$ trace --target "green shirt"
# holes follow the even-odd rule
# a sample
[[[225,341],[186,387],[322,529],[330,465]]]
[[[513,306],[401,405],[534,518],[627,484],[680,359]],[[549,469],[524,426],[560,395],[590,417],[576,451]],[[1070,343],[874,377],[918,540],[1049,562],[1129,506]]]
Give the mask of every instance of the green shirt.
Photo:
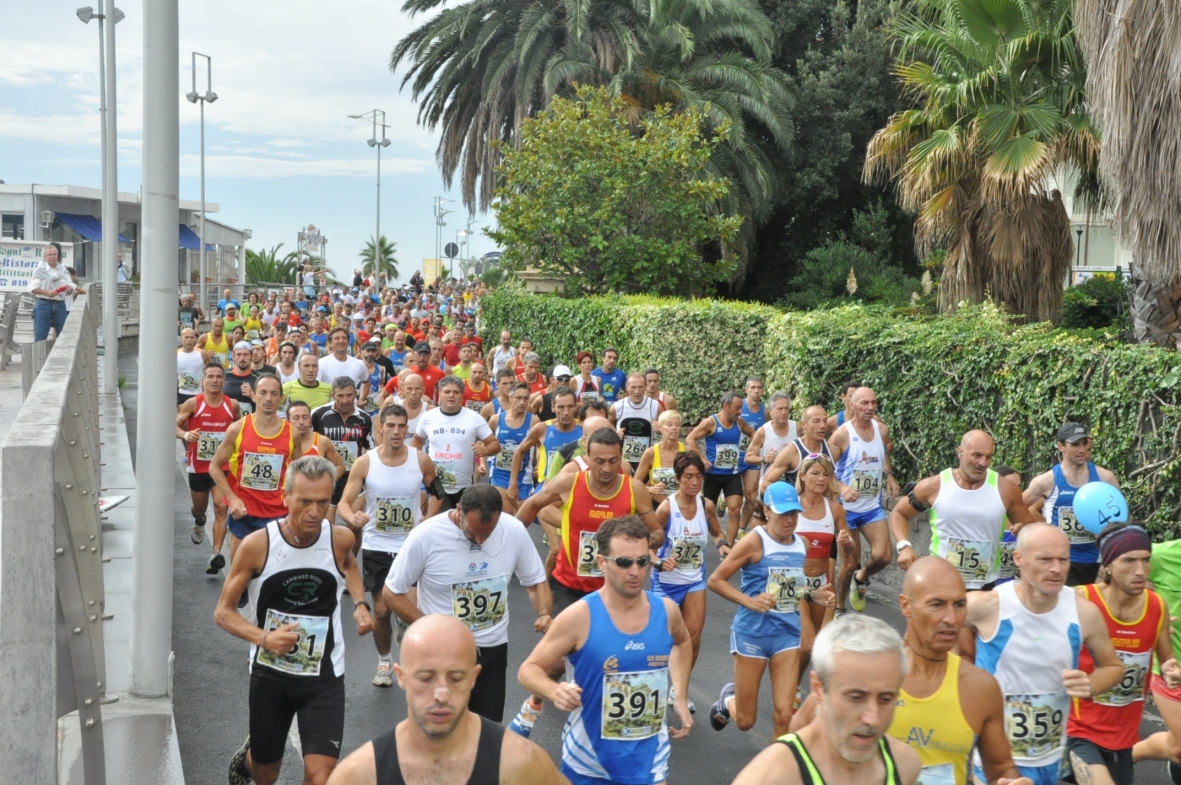
[[[283,385],[284,405],[293,401],[305,401],[313,410],[332,401],[332,385],[318,380],[315,386],[305,386],[298,378]]]
[[[1171,614],[1176,612],[1172,609],[1181,608],[1181,539],[1153,544],[1149,578],[1156,593],[1162,597],[1169,607]],[[1173,625],[1171,642],[1175,652],[1181,650],[1181,625]],[[1153,674],[1159,674],[1159,664],[1154,657]]]

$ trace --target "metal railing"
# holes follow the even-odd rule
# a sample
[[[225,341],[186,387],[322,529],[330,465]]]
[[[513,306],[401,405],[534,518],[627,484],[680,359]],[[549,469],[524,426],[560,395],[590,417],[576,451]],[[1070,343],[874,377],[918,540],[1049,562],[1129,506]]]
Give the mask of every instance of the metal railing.
[[[103,730],[99,701],[106,673],[102,623],[104,596],[99,488],[100,450],[98,372],[94,346],[96,322],[86,295],[78,298],[62,333],[45,355],[46,342],[32,345],[23,357],[35,373],[25,401],[0,448],[0,702],[0,766],[3,781],[56,785],[58,774],[58,719],[77,710],[82,741],[83,767],[86,785],[102,785],[106,781]],[[34,367],[42,355],[43,366]]]
[[[123,282],[117,284],[118,296],[117,306],[119,315],[120,333],[119,337],[139,336],[140,300],[139,282]],[[94,317],[96,324],[102,324],[103,314],[103,304],[104,293],[102,283],[96,281],[86,285],[90,303],[90,309]]]

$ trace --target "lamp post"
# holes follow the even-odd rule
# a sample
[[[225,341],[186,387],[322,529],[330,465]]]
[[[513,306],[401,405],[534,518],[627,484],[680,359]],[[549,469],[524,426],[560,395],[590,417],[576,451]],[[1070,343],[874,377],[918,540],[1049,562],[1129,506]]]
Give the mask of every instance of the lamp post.
[[[205,227],[206,211],[205,178],[204,104],[215,102],[219,96],[211,90],[211,57],[194,51],[191,58],[192,70],[192,78],[191,91],[185,95],[189,103],[200,103],[200,199],[201,203],[199,248],[200,306],[203,310],[208,307],[207,294],[207,284]],[[203,95],[196,92],[197,69],[196,61],[198,57],[205,58],[207,65],[207,89]]]
[[[100,65],[100,100],[102,179],[102,261],[100,278],[103,284],[104,364],[104,391],[111,395],[117,391],[118,377],[118,310],[117,277],[118,226],[116,96],[114,27],[124,16],[122,11],[114,7],[114,0],[105,0],[105,13],[98,13],[90,6],[77,9],[76,16],[87,25],[92,18],[98,20]],[[103,24],[108,17],[113,21],[109,26]]]
[[[442,231],[446,224],[443,219],[445,215],[454,212],[441,207],[445,203],[451,203],[453,201],[440,196],[435,198],[433,205],[433,210],[436,220],[436,236],[435,259],[436,263],[441,267],[442,241]]]
[[[373,278],[375,282],[379,280],[382,260],[381,255],[380,210],[380,195],[381,177],[380,160],[381,148],[390,146],[390,140],[385,136],[386,122],[386,114],[384,110],[374,109],[369,112],[357,115],[348,115],[352,119],[365,119],[372,116],[373,128],[372,136],[366,143],[371,147],[375,147],[377,151],[376,213],[376,226],[374,242],[375,248]],[[377,118],[380,113],[381,119],[381,140],[377,138],[378,125]]]

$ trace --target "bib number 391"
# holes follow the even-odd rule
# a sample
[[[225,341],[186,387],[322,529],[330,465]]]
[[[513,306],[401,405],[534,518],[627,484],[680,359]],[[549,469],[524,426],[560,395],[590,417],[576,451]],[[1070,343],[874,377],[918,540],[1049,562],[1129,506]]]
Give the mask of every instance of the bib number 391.
[[[663,726],[668,693],[668,669],[604,674],[602,687],[601,738],[605,741],[615,740],[634,741],[649,738],[658,734]]]
[[[597,562],[598,548],[595,532],[584,531],[580,533],[577,566],[577,575],[581,577],[602,577],[603,573],[599,570]]]

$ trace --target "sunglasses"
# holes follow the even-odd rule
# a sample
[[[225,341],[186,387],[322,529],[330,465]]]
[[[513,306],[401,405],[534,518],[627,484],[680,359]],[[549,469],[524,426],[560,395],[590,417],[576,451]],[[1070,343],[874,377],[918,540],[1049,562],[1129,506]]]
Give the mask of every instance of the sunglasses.
[[[635,565],[643,568],[648,566],[652,560],[650,556],[646,555],[635,559],[628,557],[611,557],[603,556],[606,561],[612,562],[622,569],[628,569]]]
[[[831,459],[828,455],[821,453],[810,453],[805,456],[804,460],[814,460],[812,461],[822,460],[826,462],[831,464]]]
[[[562,382],[570,381],[572,377],[570,376],[557,376],[556,379],[557,381]]]

